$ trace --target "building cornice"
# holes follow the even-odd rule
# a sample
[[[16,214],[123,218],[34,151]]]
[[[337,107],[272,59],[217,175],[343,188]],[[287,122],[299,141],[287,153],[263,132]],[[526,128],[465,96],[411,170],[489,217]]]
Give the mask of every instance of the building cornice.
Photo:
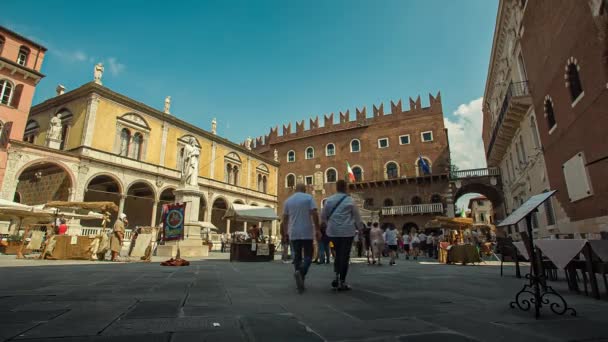
[[[9,59],[0,56],[0,69],[5,67],[11,69],[13,73],[18,71],[23,74],[26,79],[31,78],[37,81],[46,76],[41,73],[35,70],[28,68],[17,63]]]
[[[76,89],[45,101],[32,107],[30,114],[32,116],[65,103],[71,101],[81,98],[93,93],[121,104],[163,121],[190,132],[201,136],[207,139],[227,146],[243,154],[251,156],[273,166],[278,167],[280,163],[245,148],[245,147],[195,126],[174,116],[163,112],[123,95],[113,91],[106,87],[97,84],[93,82],[89,82]]]

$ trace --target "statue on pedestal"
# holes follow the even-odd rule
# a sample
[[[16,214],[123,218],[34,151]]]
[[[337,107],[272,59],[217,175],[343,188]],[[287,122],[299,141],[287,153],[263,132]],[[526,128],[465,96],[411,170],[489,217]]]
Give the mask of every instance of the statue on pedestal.
[[[213,118],[211,124],[211,130],[212,134],[216,134],[217,130],[217,122],[215,118]]]
[[[184,147],[184,151],[182,173],[182,183],[185,185],[189,185],[198,186],[198,162],[200,154],[200,150],[196,144],[196,140],[192,137],[191,137],[188,144]]]
[[[252,141],[252,138],[251,137],[247,137],[246,141],[245,142],[245,146],[247,150],[251,150],[252,149],[251,145]]]
[[[102,63],[99,63],[95,65],[94,70],[94,82],[100,85],[102,85],[101,79],[104,71],[104,68]]]
[[[60,140],[61,138],[62,123],[61,118],[61,114],[57,114],[57,115],[52,117],[50,120],[49,127],[47,135],[48,139],[53,140]]]
[[[171,96],[167,96],[164,103],[164,113],[169,114],[170,114],[171,98]]]

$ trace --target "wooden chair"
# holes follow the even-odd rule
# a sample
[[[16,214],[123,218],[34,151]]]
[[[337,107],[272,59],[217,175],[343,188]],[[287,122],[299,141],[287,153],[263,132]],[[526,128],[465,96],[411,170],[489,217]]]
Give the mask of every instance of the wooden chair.
[[[521,276],[519,264],[519,260],[516,247],[514,246],[511,238],[497,237],[497,250],[500,254],[500,258],[501,264],[500,272],[501,278],[503,275],[503,262],[508,261],[515,262],[516,266],[516,277],[521,279]]]

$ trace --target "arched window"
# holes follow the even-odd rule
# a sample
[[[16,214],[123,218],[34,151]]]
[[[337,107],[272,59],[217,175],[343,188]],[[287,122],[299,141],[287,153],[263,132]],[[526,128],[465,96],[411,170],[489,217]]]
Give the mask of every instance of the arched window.
[[[418,196],[413,196],[411,200],[411,204],[413,205],[417,205],[422,204],[422,199]]]
[[[363,172],[361,168],[357,166],[352,168],[352,171],[355,177],[355,181],[357,182],[361,182],[363,179]]]
[[[328,183],[332,183],[337,181],[337,173],[335,169],[333,168],[331,168],[326,170],[326,182]]]
[[[234,167],[233,165],[233,171],[232,169],[233,177],[233,183],[231,184],[238,185],[239,181],[239,168],[236,164]]]
[[[548,96],[545,99],[545,103],[544,108],[545,112],[545,116],[547,120],[547,124],[550,131],[556,124],[556,121],[554,112],[552,99]]]
[[[386,176],[388,179],[392,179],[400,177],[399,176],[398,167],[396,163],[392,162],[390,162],[386,164]]]
[[[440,203],[442,202],[442,198],[441,197],[439,194],[433,194],[431,197],[431,203]]]
[[[335,154],[335,145],[332,143],[328,143],[326,147],[326,156],[334,156]]]
[[[267,176],[263,175],[265,176],[262,176],[262,192],[266,193],[267,191]]]
[[[353,152],[360,152],[360,141],[357,139],[352,139],[350,145],[350,151]]]
[[[6,80],[0,80],[0,103],[6,105],[10,105],[13,91],[14,88],[13,85],[10,81]]]
[[[385,207],[389,207],[394,205],[394,203],[392,199],[390,198],[386,198],[383,203]]]
[[[142,156],[143,136],[139,133],[135,133],[133,137],[132,155],[130,156],[135,159],[140,160]]]
[[[229,162],[227,165],[226,163],[225,181],[225,183],[231,183],[232,175],[232,166]]]
[[[296,158],[296,156],[295,151],[291,150],[287,153],[287,162],[295,162]]]
[[[128,156],[129,149],[130,145],[131,135],[130,131],[126,128],[123,128],[121,132],[120,139],[120,148],[119,155],[122,156]]]
[[[313,159],[314,157],[314,148],[312,147],[307,147],[305,153],[305,159]]]
[[[422,158],[425,162],[428,167],[428,170],[425,170],[425,166],[421,162],[420,157],[416,159],[416,168],[417,176],[423,176],[432,173],[432,169],[430,160],[426,157],[422,157]]]
[[[579,73],[580,68],[577,64],[577,61],[572,56],[568,61],[566,77],[567,80],[566,85],[570,90],[571,100],[573,102],[578,99],[583,92],[582,86]]]
[[[286,177],[286,187],[291,188],[295,187],[296,178],[294,174],[288,174]]]
[[[263,191],[262,188],[262,175],[258,174],[257,179],[257,190],[261,192]]]
[[[30,52],[29,48],[25,47],[26,46],[21,46],[21,47],[18,54],[17,62],[19,65],[26,66]]]

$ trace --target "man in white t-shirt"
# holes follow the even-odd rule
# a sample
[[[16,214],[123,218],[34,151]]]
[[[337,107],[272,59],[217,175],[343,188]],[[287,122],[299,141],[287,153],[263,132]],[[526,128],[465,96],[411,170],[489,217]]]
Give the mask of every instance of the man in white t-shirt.
[[[420,232],[418,236],[419,240],[419,244],[420,254],[423,255],[427,252],[427,243],[426,245],[427,237],[423,230],[422,232]]]
[[[305,289],[304,284],[305,277],[312,262],[313,248],[313,239],[321,239],[321,234],[317,207],[312,196],[306,193],[306,186],[301,183],[296,185],[296,192],[285,201],[283,207],[283,218],[281,224],[281,230],[284,236],[287,235],[292,246],[293,260],[295,271],[294,276],[298,290],[300,293]]]

